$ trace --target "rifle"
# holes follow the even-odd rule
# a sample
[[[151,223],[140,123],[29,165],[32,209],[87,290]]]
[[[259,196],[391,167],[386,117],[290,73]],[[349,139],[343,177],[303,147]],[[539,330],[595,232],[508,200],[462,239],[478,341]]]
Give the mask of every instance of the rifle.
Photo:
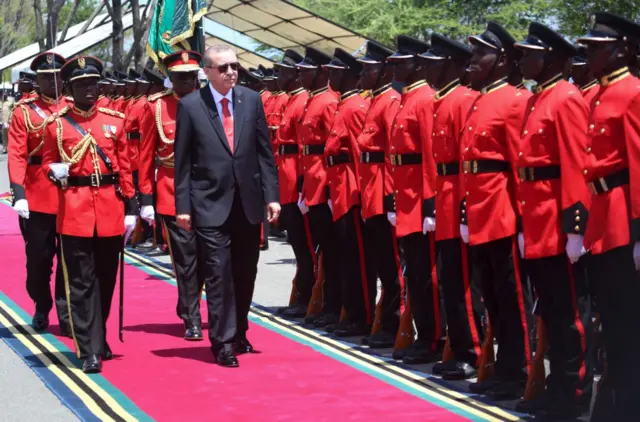
[[[123,319],[124,297],[124,267],[125,263],[124,254],[124,241],[121,246],[120,257],[120,269],[119,303],[119,340],[124,343],[123,336]]]

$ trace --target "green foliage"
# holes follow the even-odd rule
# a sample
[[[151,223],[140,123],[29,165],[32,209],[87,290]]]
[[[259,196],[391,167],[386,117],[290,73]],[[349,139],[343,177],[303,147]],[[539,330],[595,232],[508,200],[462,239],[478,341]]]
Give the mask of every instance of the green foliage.
[[[636,0],[601,0],[597,1],[575,0],[566,0],[562,2],[563,7],[558,7],[557,12],[557,17],[561,31],[573,38],[585,33],[588,29],[588,16],[593,13],[599,11],[607,11],[621,15],[636,21],[640,19],[640,3]]]
[[[82,0],[80,3],[71,23],[71,26],[78,24],[90,18],[96,8],[100,7],[101,0]],[[66,23],[70,13],[73,7],[73,1],[67,0],[60,12],[59,19],[59,31],[62,27]]]

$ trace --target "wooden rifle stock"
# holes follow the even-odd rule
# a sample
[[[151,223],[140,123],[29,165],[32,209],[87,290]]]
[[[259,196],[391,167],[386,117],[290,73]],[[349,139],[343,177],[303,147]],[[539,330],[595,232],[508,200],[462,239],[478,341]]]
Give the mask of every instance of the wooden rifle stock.
[[[495,358],[495,354],[493,346],[493,338],[494,338],[492,326],[491,326],[490,322],[487,322],[487,329],[485,334],[485,338],[484,342],[482,346],[480,360],[479,359],[478,375],[477,379],[479,383],[480,382],[485,380],[490,377],[493,373]]]
[[[524,400],[534,400],[538,395],[544,391],[545,387],[545,374],[544,359],[548,346],[548,342],[546,329],[542,320],[539,316],[536,319],[537,325],[538,341],[536,350],[531,369],[529,372],[524,395]]]
[[[317,274],[316,280],[312,289],[312,293],[307,312],[306,316],[310,317],[318,315],[322,312],[323,306],[323,287],[325,275],[324,273],[323,260],[324,260],[322,251],[320,252],[318,260],[316,275]]]

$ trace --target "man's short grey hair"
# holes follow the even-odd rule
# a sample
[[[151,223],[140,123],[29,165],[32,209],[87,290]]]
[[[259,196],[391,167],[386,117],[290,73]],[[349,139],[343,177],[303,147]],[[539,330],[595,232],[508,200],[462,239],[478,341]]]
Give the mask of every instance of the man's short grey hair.
[[[235,50],[228,45],[222,44],[216,44],[218,45],[213,45],[207,48],[205,52],[204,59],[204,65],[209,66],[214,65],[211,58],[215,54],[222,52],[233,52],[235,55]]]

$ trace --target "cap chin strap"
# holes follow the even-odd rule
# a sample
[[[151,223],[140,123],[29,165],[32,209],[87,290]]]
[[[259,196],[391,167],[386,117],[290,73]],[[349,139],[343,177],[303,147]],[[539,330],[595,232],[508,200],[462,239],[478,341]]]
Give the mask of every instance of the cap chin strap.
[[[452,62],[451,60],[447,60],[446,66],[444,66],[439,75],[437,81],[437,88],[438,90],[442,88],[444,86],[443,79],[445,79],[447,72],[451,66]]]

